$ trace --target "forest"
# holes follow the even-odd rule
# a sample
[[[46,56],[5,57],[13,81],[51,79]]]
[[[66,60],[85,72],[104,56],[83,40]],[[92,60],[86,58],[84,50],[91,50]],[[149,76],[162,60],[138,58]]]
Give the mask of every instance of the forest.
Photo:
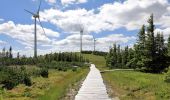
[[[108,54],[106,57],[106,63],[107,67],[112,68],[122,68],[122,69],[126,68],[137,69],[144,72],[156,73],[160,73],[168,71],[168,69],[170,62],[170,35],[166,41],[163,34],[164,33],[158,32],[156,33],[155,31],[156,27],[154,24],[154,18],[153,13],[148,20],[148,24],[147,26],[143,25],[142,26],[138,33],[137,42],[131,47],[127,46],[123,48],[118,44],[114,44],[112,48],[110,49]]]

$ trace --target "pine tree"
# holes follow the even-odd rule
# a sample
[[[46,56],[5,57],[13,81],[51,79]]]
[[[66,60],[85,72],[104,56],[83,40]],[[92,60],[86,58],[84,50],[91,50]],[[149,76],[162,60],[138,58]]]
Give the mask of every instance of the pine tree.
[[[12,52],[12,47],[10,45],[9,52],[9,58],[12,58],[13,57]]]
[[[111,48],[110,47],[109,52],[106,57],[106,66],[110,68],[111,68],[112,64],[111,66],[111,61],[112,53],[113,49]]]
[[[135,61],[137,62],[133,64],[136,64],[136,67],[141,68],[142,68],[146,66],[145,64],[146,56],[146,49],[145,51],[146,47],[146,38],[145,29],[145,25],[143,25],[140,30],[138,34],[138,38],[137,43],[135,46],[134,44],[135,52],[133,61]]]
[[[155,25],[154,27],[153,18],[153,14],[152,14],[149,19],[148,22],[149,26],[147,28],[147,37],[146,42],[146,46],[145,50],[146,48],[146,53],[145,66],[148,71],[150,71],[154,69],[154,62],[156,50],[155,42],[154,31]]]
[[[168,53],[169,58],[170,56],[170,35],[169,34],[168,41],[167,39],[168,42],[167,47]]]
[[[138,34],[138,38],[139,36],[138,41],[139,48],[142,52],[144,50],[145,46],[145,26],[144,24],[141,28],[139,33]]]
[[[19,51],[17,54],[17,57],[19,60],[20,56]]]
[[[4,56],[5,58],[6,54],[5,46],[2,51],[3,58]]]
[[[118,45],[117,50],[117,59],[118,67],[120,67],[122,62],[121,61],[122,58],[121,53],[120,45]]]
[[[128,49],[129,49],[127,45],[122,53],[122,67],[126,67],[126,65],[128,61]]]

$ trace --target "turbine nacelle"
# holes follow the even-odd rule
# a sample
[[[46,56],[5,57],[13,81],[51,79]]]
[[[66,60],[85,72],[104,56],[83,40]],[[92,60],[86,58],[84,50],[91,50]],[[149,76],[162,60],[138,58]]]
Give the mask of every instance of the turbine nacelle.
[[[35,18],[38,18],[38,20],[40,16],[37,14],[32,16]]]

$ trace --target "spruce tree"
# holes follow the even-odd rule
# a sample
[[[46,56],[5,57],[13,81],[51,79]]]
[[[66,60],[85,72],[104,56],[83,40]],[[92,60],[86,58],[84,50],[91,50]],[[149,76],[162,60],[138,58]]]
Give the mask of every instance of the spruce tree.
[[[9,52],[9,58],[12,58],[13,57],[12,52],[12,47],[10,45]]]
[[[120,67],[122,62],[120,61],[122,61],[121,58],[122,60],[121,51],[120,45],[118,45],[117,50],[117,59],[118,67]]]
[[[122,68],[126,67],[126,65],[128,61],[128,47],[127,45],[122,53]]]
[[[156,50],[155,42],[154,31],[155,26],[154,25],[153,18],[153,14],[152,14],[149,19],[148,22],[149,26],[148,24],[147,30],[147,34],[146,45],[146,49],[145,47],[146,51],[146,57],[145,62],[146,60],[145,64],[146,68],[148,71],[152,71],[154,68],[154,62]]]
[[[111,52],[111,56],[110,54],[111,58],[110,57],[111,60],[111,68],[115,67],[117,63],[117,52],[116,54],[117,50],[117,47],[115,43],[113,46],[113,49],[111,49],[112,51]]]
[[[146,38],[145,29],[145,25],[143,25],[140,30],[138,34],[138,38],[137,43],[135,46],[134,44],[135,52],[134,58],[135,57],[133,60],[134,61],[136,61],[136,67],[141,68],[145,67],[146,53],[146,49],[145,51],[146,45]]]
[[[138,34],[138,42],[139,48],[142,52],[144,50],[145,44],[145,26],[144,24],[141,28],[139,33]]]
[[[17,54],[17,59],[21,58],[20,57],[19,51]]]
[[[167,41],[168,42],[167,47],[168,53],[169,58],[170,56],[170,34]]]

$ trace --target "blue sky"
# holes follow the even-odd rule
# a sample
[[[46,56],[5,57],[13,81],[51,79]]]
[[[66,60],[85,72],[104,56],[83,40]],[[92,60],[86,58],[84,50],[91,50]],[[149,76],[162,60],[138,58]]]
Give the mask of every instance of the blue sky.
[[[138,30],[143,24],[147,24],[147,20],[151,13],[153,13],[155,17],[155,22],[156,26],[160,26],[154,31],[159,31],[164,32],[165,37],[169,35],[169,31],[170,31],[168,22],[170,19],[169,15],[170,11],[169,0],[154,0],[150,1],[146,0],[42,0],[42,2],[40,14],[40,18],[44,27],[46,35],[44,35],[42,29],[38,24],[38,31],[37,29],[38,37],[38,53],[43,54],[51,52],[68,51],[79,51],[79,35],[80,27],[78,26],[84,27],[83,45],[83,49],[88,50],[93,50],[92,46],[93,42],[93,35],[97,40],[97,50],[104,51],[108,51],[109,46],[115,43],[123,45],[121,46],[129,45],[131,46],[135,43]],[[39,4],[39,0],[2,0],[0,4],[0,50],[4,47],[9,48],[9,46],[13,46],[13,52],[15,53],[20,52],[25,55],[32,56],[33,54],[34,21],[29,13],[25,12],[24,9],[34,12],[36,12]]]

